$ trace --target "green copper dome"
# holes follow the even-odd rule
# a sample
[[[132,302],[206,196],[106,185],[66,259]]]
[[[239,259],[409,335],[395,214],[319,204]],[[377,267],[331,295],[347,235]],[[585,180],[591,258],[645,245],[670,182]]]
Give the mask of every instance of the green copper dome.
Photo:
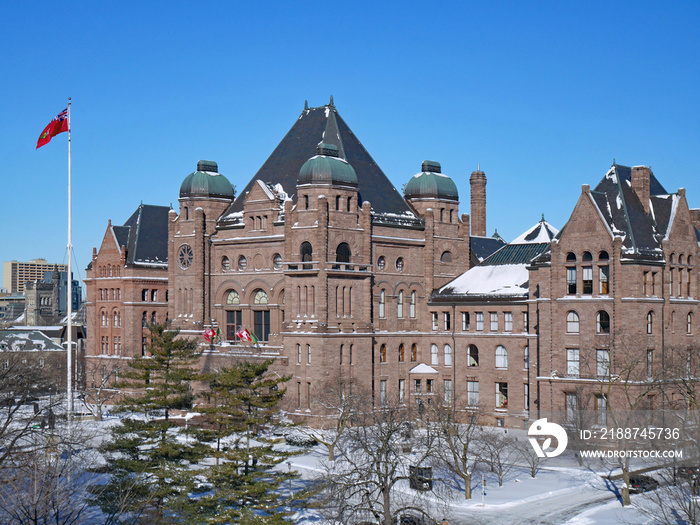
[[[186,177],[183,182],[180,189],[180,197],[218,197],[232,199],[234,198],[234,191],[232,186],[228,179],[222,175],[218,173],[218,167],[216,162],[210,161],[200,160],[197,165],[197,170]]]
[[[297,185],[308,184],[329,184],[336,185],[357,186],[358,182],[356,173],[354,169],[346,160],[339,158],[338,148],[335,145],[322,143],[318,145],[318,154],[305,162],[301,167],[297,181]]]
[[[455,201],[459,200],[457,187],[452,179],[441,173],[441,167],[438,162],[430,161],[424,161],[422,164],[422,172],[412,177],[406,185],[404,191],[406,199],[417,198],[431,198],[451,200]]]

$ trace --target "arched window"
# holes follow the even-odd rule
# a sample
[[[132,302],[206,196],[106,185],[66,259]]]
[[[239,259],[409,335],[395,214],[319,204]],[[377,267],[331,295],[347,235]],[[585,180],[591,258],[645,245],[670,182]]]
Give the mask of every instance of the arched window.
[[[311,262],[312,260],[313,249],[311,244],[306,241],[301,244],[300,251],[301,262]],[[302,269],[310,269],[312,268],[311,264],[305,264]]]
[[[338,245],[336,249],[336,262],[343,263],[350,263],[351,253],[350,247],[349,247],[348,243],[343,242]],[[350,267],[346,265],[345,269],[350,269]]]
[[[282,256],[278,253],[275,253],[273,257],[273,267],[275,270],[279,270],[282,268],[283,260]]]
[[[411,360],[412,362],[416,362],[417,360],[417,345],[414,343],[411,348]]]
[[[472,367],[473,366],[479,366],[479,351],[476,345],[470,344],[467,349],[467,358],[468,366]]]
[[[651,310],[647,315],[647,327],[646,331],[648,335],[653,333],[653,313]]]
[[[352,201],[352,197],[347,197],[347,211],[350,212],[351,210]]]
[[[247,267],[247,260],[245,256],[241,255],[240,257],[239,255],[237,266],[238,266],[238,270],[243,271],[245,271]]]
[[[401,319],[402,317],[403,319],[403,309],[404,293],[403,291],[399,291],[398,297],[397,308],[397,317]]]
[[[580,319],[578,314],[574,311],[570,311],[567,314],[566,322],[567,320],[567,333],[580,333]]]
[[[379,306],[378,310],[379,318],[384,318],[385,316],[385,290],[381,290],[379,296]]]
[[[399,346],[398,351],[398,358],[399,362],[404,362],[405,358],[405,348],[403,343],[402,342]]]
[[[107,327],[107,315],[105,311],[102,311],[101,316],[101,326],[105,327],[106,325]]]
[[[397,271],[402,272],[403,272],[404,268],[404,259],[401,257],[399,257],[396,261],[396,267]]]
[[[568,262],[576,262],[576,257],[574,253],[573,252],[569,252],[567,255],[566,260]]]
[[[416,291],[414,290],[415,291],[411,291],[410,297],[409,314],[410,318],[415,318],[416,316]]]
[[[148,301],[148,291],[147,289],[143,289],[142,292],[142,301],[144,302]]]
[[[340,202],[341,196],[339,195],[338,194],[335,198],[335,210],[339,211],[340,209]]]
[[[156,313],[154,310],[151,315],[151,324],[156,324]]]
[[[675,253],[672,253],[670,256],[670,264],[675,264],[675,260],[676,256]]]
[[[230,260],[227,256],[223,256],[221,260],[221,267],[223,271],[229,271],[230,269]]]
[[[253,310],[254,326],[254,332],[259,341],[266,342],[269,340],[270,328],[270,310],[267,308],[263,309],[257,308]],[[268,305],[268,296],[266,292],[261,289],[257,289],[254,293],[254,305],[261,306]]]
[[[444,366],[452,366],[452,349],[451,345],[447,344],[445,345],[444,346]]]
[[[507,351],[505,347],[499,344],[496,349],[496,365],[495,363],[496,368],[507,368],[508,365],[507,360]]]
[[[116,310],[115,310],[113,314],[113,325],[114,327],[118,327],[118,314]]]
[[[583,253],[582,260],[582,261],[586,262],[588,261],[592,261],[592,255],[590,252],[586,251]]]
[[[678,257],[678,264],[683,264],[684,256],[684,254],[680,254]]]
[[[308,195],[304,195],[304,197],[305,209],[308,210],[309,208],[309,199]]]
[[[431,364],[434,365],[438,365],[439,362],[438,357],[438,347],[436,344],[432,344],[431,347]]]
[[[599,255],[598,259],[601,261],[608,261],[609,259],[609,255],[607,251],[604,250],[600,252]]]
[[[690,255],[688,255],[687,262],[688,265],[692,265],[693,263],[693,257]]]
[[[597,314],[596,319],[597,333],[607,334],[610,333],[610,319],[609,314],[605,311],[599,311]]]
[[[157,302],[157,289],[152,289],[151,292],[151,301],[153,302]]]
[[[226,297],[226,304],[231,305],[236,305],[240,304],[240,297],[237,291],[233,290],[231,290],[227,292]]]
[[[377,261],[377,268],[380,270],[384,270],[386,265],[386,260],[384,256],[380,256]]]
[[[148,321],[147,316],[147,312],[143,312],[142,317],[142,326],[147,326]]]
[[[441,256],[441,262],[444,263],[451,263],[452,261],[452,253],[448,250],[449,251],[444,251]]]
[[[386,363],[386,345],[382,344],[380,348],[380,362],[382,363]]]

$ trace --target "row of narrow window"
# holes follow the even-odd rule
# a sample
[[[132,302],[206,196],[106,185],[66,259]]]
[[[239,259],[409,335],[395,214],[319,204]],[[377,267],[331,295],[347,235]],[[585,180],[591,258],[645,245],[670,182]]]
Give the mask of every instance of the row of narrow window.
[[[387,298],[386,290],[380,290],[379,294],[378,313],[379,318],[382,319],[386,317],[386,296]],[[416,318],[416,309],[417,293],[415,290],[410,292],[408,307],[408,314],[410,318]],[[404,318],[404,308],[405,298],[404,291],[402,290],[398,292],[396,305],[398,318]]]
[[[504,369],[508,369],[508,350],[502,345],[498,345],[495,350],[495,368]],[[480,360],[478,347],[471,343],[467,348],[467,366],[472,367],[478,367]],[[451,345],[445,344],[443,348],[443,366],[452,366],[453,362]],[[435,366],[439,365],[439,348],[437,344],[432,344],[430,348],[430,363]],[[405,362],[406,358],[406,347],[402,342],[398,348],[398,362]],[[381,344],[379,352],[380,363],[387,363],[387,345]],[[418,358],[418,348],[416,344],[412,344],[410,351],[410,362],[417,362]],[[529,369],[529,347],[525,346],[523,356],[523,369]]]
[[[157,302],[158,300],[158,289],[142,289],[141,298],[142,302]],[[165,294],[165,302],[169,301],[168,300],[168,292],[166,289]]]
[[[421,408],[426,404],[432,404],[432,396],[437,393],[436,379],[413,379],[413,394],[416,406]],[[479,381],[467,380],[467,390],[466,407],[475,408],[480,407],[480,386]],[[508,382],[495,382],[495,409],[508,409]],[[444,379],[442,387],[442,393],[445,404],[449,407],[453,401],[453,384],[451,379]],[[407,395],[405,379],[398,379],[398,403],[405,404]],[[388,401],[387,380],[381,380],[379,390],[380,402],[385,405]],[[530,399],[529,384],[523,383],[523,409],[530,410]]]
[[[110,349],[110,340],[109,336],[102,336],[101,341],[101,351],[102,355],[114,355],[118,356],[121,355],[122,349],[121,336],[114,336],[112,339],[112,346]]]
[[[610,317],[607,311],[601,310],[596,313],[596,332],[600,334],[610,334]],[[566,333],[576,334],[580,333],[580,317],[578,313],[574,311],[568,311],[566,318]],[[654,334],[654,311],[648,311],[646,318],[646,334]],[[692,313],[688,313],[686,317],[686,334],[692,334],[693,318]],[[672,317],[671,322],[672,328],[675,324],[675,312],[672,312]]]
[[[121,289],[117,288],[112,288],[110,289],[99,289],[99,300],[121,300]]]
[[[596,349],[595,376],[598,378],[603,379],[608,377],[610,373],[610,351],[607,349]],[[580,351],[576,348],[567,349],[566,376],[576,378],[581,377],[581,370]],[[647,354],[648,361],[648,370],[651,366],[652,351]],[[593,375],[593,370],[591,370],[588,375]]]
[[[247,259],[244,255],[240,255],[237,260],[236,265],[236,269],[240,271],[245,271],[248,267],[248,263]],[[283,261],[283,257],[278,253],[274,253],[272,261],[273,265],[273,269],[278,270],[282,269]],[[230,271],[232,267],[231,262],[228,256],[223,256],[221,260],[221,267],[222,271]]]
[[[111,264],[104,266],[98,266],[97,274],[101,277],[119,277],[121,273],[121,268],[117,265],[112,266]]]
[[[503,332],[512,332],[514,327],[514,319],[513,312],[503,312]],[[499,312],[488,312],[489,316],[489,331],[494,332],[499,332]],[[484,312],[475,312],[475,320],[474,329],[477,331],[484,331],[485,327],[485,317]],[[449,331],[452,329],[451,318],[451,312],[447,311],[442,312],[442,330]],[[462,331],[471,331],[472,327],[471,316],[470,312],[462,312]],[[440,312],[432,312],[432,330],[436,331],[441,329],[440,316]],[[523,329],[526,333],[529,329],[528,324],[528,316],[527,312],[522,312],[523,316]]]
[[[107,311],[103,310],[101,313],[101,327],[110,327],[110,316]],[[119,311],[115,310],[112,315],[113,325],[116,328],[121,327],[121,314]]]

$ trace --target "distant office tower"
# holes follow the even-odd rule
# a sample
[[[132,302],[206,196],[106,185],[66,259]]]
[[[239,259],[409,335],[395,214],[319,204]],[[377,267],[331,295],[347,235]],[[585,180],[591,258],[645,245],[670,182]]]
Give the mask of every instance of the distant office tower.
[[[13,294],[20,294],[24,293],[24,286],[27,281],[39,281],[43,280],[45,271],[53,271],[55,267],[62,272],[67,272],[67,265],[63,264],[55,264],[49,263],[44,259],[34,259],[27,262],[10,261],[3,263],[3,287]]]

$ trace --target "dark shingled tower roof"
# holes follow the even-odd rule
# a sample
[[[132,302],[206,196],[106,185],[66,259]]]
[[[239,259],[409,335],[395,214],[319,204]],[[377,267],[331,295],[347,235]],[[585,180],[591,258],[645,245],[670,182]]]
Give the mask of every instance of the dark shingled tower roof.
[[[270,185],[281,184],[284,190],[296,202],[296,184],[302,164],[317,154],[317,148],[320,143],[332,144],[338,148],[339,157],[345,159],[354,169],[357,175],[360,204],[364,201],[369,201],[375,214],[407,214],[414,215],[407,203],[363,146],[339,114],[332,102],[322,107],[305,108],[293,126],[254,176],[223,215],[242,211],[245,198],[255,182],[259,180]]]
[[[650,202],[653,213],[649,214],[645,212],[643,204],[631,186],[631,168],[614,163],[607,174],[591,192],[593,198],[601,214],[614,234],[622,236],[626,257],[659,259],[663,257],[661,242],[665,235],[671,216],[676,195],[668,193],[651,172],[650,177]]]
[[[170,207],[141,204],[123,226],[112,226],[113,230],[119,246],[126,246],[126,264],[130,266],[134,265],[167,267],[168,259],[167,243],[168,239],[168,215]]]

